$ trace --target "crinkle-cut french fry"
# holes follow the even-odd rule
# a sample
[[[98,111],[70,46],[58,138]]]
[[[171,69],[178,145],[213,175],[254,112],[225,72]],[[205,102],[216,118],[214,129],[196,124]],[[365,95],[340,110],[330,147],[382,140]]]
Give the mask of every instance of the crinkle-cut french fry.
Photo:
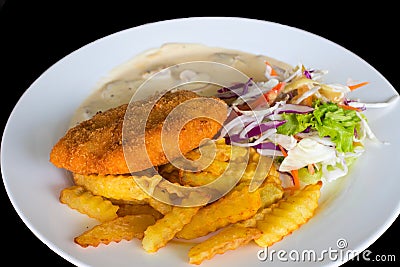
[[[149,205],[162,214],[165,215],[171,212],[173,206],[170,205],[166,203],[160,201],[154,198],[149,198],[148,201]]]
[[[170,163],[167,164],[159,166],[157,170],[160,175],[167,180],[172,183],[180,183],[180,170]]]
[[[117,243],[123,240],[131,241],[134,238],[142,239],[145,231],[149,226],[154,224],[156,220],[152,215],[144,214],[139,215],[128,215],[123,217],[119,217],[111,221],[105,222],[99,225],[94,226],[93,228],[74,238],[74,242],[78,244],[83,247],[91,246],[96,247],[100,244],[105,244],[107,245],[111,242],[115,242]]]
[[[234,250],[241,246],[248,244],[252,240],[261,236],[261,231],[256,228],[249,228],[237,226],[233,226],[224,229],[218,233],[212,236],[206,240],[196,245],[190,249],[188,254],[190,263],[199,265],[205,260],[211,259],[213,257],[217,254],[222,254],[229,250]]]
[[[281,199],[282,199],[284,192],[283,188],[282,188],[281,184],[277,184],[274,182],[266,182],[257,189],[257,190],[260,194],[262,203],[262,207],[260,208],[264,208],[269,206]]]
[[[198,211],[201,207],[182,207],[174,206],[170,212],[166,214],[163,218],[159,219],[154,225],[150,226],[146,229],[142,243],[143,248],[149,253],[153,253],[162,247],[164,247],[170,240],[174,238],[175,234],[181,230],[183,226],[190,222],[192,218]]]
[[[218,178],[220,177],[220,175],[216,175],[208,172],[204,172],[202,171],[200,172],[182,172],[180,181],[181,183],[182,184],[186,186],[190,186],[194,187],[201,186],[208,184],[214,181]]]
[[[248,219],[241,221],[238,222],[234,224],[235,226],[248,227],[256,228],[257,226],[257,221],[263,220],[265,214],[270,212],[272,207],[277,204],[273,204],[265,208],[259,209],[256,214],[252,217]]]
[[[221,161],[234,161],[242,158],[246,156],[248,152],[248,148],[242,147],[237,146],[227,145],[224,138],[222,138],[215,141],[210,141],[201,146],[206,151],[208,149],[204,147],[210,147],[211,149],[209,154],[214,155],[214,160]],[[199,159],[201,155],[200,149],[196,149],[185,154],[186,158],[193,161]],[[215,149],[211,147],[215,145]],[[211,152],[216,152],[214,153]]]
[[[157,220],[163,217],[163,216],[160,212],[156,210],[151,206],[147,204],[142,205],[138,204],[120,204],[117,213],[119,217],[123,217],[127,215],[132,215],[147,214],[151,215]]]
[[[143,205],[148,204],[148,199],[140,200],[131,200],[129,201],[117,199],[107,198],[108,199],[115,205],[119,205],[117,206],[124,205]]]
[[[198,213],[192,218],[191,222],[184,226],[182,230],[176,234],[176,237],[184,239],[192,239],[206,235],[232,223],[247,219],[255,215],[257,211],[261,206],[261,199],[260,194],[256,191],[251,193],[245,185],[239,190],[234,190],[230,192],[225,196],[214,202],[200,209]]]
[[[168,180],[179,183],[186,186],[200,186],[208,184],[220,177],[228,168],[229,164],[241,161],[242,163],[246,161],[249,149],[243,147],[233,146],[225,144],[225,139],[222,138],[218,140],[209,142],[203,145],[201,149],[196,149],[185,154],[185,158],[192,163],[185,165],[184,169],[179,169],[170,163],[159,167],[160,173]],[[243,164],[241,164],[240,171]]]
[[[220,176],[227,168],[229,163],[227,162],[217,160],[213,160],[210,165],[205,168],[204,171],[215,175],[218,176]]]
[[[318,206],[318,202],[320,195],[320,189],[322,185],[321,181],[314,184],[310,184],[281,200],[271,208],[271,210],[264,215],[264,219],[257,221],[257,228],[262,231],[262,236],[254,240],[259,246],[266,247],[270,246],[279,241],[297,229],[306,222],[313,216],[315,211]]]
[[[281,184],[275,184],[274,179],[270,180],[268,175],[268,177],[266,180],[256,191],[260,193],[262,205],[255,215],[250,218],[236,223],[235,225],[246,227],[256,227],[257,221],[262,220],[265,214],[271,210],[271,207],[275,205],[283,196],[284,192]]]
[[[96,196],[91,193],[81,186],[72,186],[62,190],[60,194],[60,202],[67,205],[71,208],[76,210],[83,214],[85,214],[92,218],[99,220],[100,222],[104,222],[112,220],[118,217],[117,212],[119,208],[117,205],[113,205],[112,202],[100,196]]]
[[[270,182],[274,182],[281,185],[281,182],[277,168],[270,158],[258,154],[254,148],[249,148],[249,158],[246,169],[241,178],[240,182],[244,182],[249,183],[249,182],[258,184],[257,181],[263,182],[267,180]]]
[[[284,191],[281,185],[274,182],[274,179],[270,179],[269,175],[262,185],[256,190],[260,195],[262,204],[260,208],[255,215],[247,219],[238,222],[233,225],[245,227],[256,227],[257,221],[264,219],[264,214],[268,212],[275,203],[281,199],[282,199]],[[236,186],[236,190],[249,185],[245,183],[242,183]]]
[[[93,193],[93,194],[102,196],[108,198],[119,200],[124,200],[128,201],[135,200],[143,200],[149,198],[149,195],[141,189],[135,181],[133,176],[129,175],[85,175],[73,173],[73,177],[76,185],[82,186]]]

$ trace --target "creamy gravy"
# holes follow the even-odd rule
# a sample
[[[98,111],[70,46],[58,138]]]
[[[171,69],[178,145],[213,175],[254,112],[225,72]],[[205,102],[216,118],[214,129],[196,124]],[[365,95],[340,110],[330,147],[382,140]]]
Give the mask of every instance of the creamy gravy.
[[[183,43],[167,43],[158,48],[146,51],[138,55],[125,63],[118,66],[109,73],[109,74],[93,92],[81,105],[76,111],[71,120],[70,126],[74,126],[84,120],[91,118],[95,113],[109,109],[129,102],[136,91],[143,82],[153,75],[168,67],[187,62],[200,61],[208,61],[220,63],[233,67],[257,82],[266,80],[265,73],[266,61],[283,69],[287,69],[292,66],[264,55],[257,55],[236,50],[217,47],[211,47],[199,44]],[[186,80],[192,80],[194,75],[202,80],[208,80],[213,75],[212,70],[202,69],[195,72],[181,68],[173,68],[169,71],[162,74],[164,75],[157,75],[158,78],[155,84],[161,87],[167,87]]]

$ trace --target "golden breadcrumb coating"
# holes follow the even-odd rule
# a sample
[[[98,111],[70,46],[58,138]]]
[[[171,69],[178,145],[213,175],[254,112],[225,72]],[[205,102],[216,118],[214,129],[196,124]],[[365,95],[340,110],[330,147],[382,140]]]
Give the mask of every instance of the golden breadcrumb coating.
[[[213,138],[220,129],[227,116],[228,107],[221,99],[202,97],[193,92],[184,90],[179,90],[175,92],[168,92],[160,98],[154,96],[149,99],[119,106],[96,114],[91,118],[68,130],[66,134],[55,144],[50,153],[50,162],[59,168],[63,168],[75,173],[86,174],[122,174],[140,171],[155,166],[168,163],[171,158],[177,157],[198,147],[201,141],[206,138]],[[177,112],[170,112],[185,102],[190,103]],[[168,118],[167,127],[162,128],[167,117],[170,113],[175,115]],[[148,111],[148,118],[144,115]],[[201,101],[211,99],[214,101]],[[123,131],[125,135],[123,140]]]

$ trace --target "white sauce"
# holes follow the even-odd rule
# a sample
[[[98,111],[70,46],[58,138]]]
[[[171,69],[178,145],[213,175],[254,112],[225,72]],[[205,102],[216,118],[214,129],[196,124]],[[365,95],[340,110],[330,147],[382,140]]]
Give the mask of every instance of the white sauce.
[[[146,51],[138,55],[125,63],[118,66],[110,72],[107,77],[80,106],[76,111],[71,120],[70,126],[74,126],[80,122],[90,118],[99,111],[103,111],[129,102],[132,96],[141,84],[154,74],[168,67],[187,62],[198,61],[210,61],[225,64],[234,68],[256,81],[266,81],[265,72],[266,67],[265,63],[266,61],[283,69],[291,68],[291,66],[272,58],[262,55],[257,55],[236,50],[217,47],[211,47],[199,44],[179,43],[167,43],[158,48]],[[180,68],[172,68],[167,71],[157,79],[156,84],[162,87],[171,86],[177,83],[197,79],[208,80],[213,75],[212,70],[203,69],[195,71],[184,69]]]

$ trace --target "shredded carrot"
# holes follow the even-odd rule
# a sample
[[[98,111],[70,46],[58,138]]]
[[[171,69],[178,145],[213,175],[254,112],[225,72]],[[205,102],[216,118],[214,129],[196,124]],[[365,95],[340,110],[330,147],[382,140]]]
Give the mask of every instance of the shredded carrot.
[[[282,146],[278,144],[279,147],[284,157],[288,157],[286,156],[288,155],[286,151]]]
[[[292,170],[291,173],[293,177],[294,184],[293,188],[294,186],[294,189],[299,189],[300,187],[300,183],[298,174],[298,170]]]
[[[278,84],[271,89],[271,91],[278,92],[279,92],[283,89],[286,84],[285,82],[279,82]]]
[[[353,146],[363,146],[361,142],[357,142],[353,141]]]
[[[344,109],[349,110],[362,111],[360,108],[354,107],[347,105],[337,104],[338,106]]]
[[[286,188],[289,189],[294,189],[292,190],[299,189],[300,187],[300,183],[298,175],[298,170],[291,170],[291,172],[293,179],[293,183],[294,183],[293,187]],[[281,151],[285,158],[286,157],[288,156],[287,152],[282,146],[278,144],[279,147]]]
[[[280,82],[269,91],[264,94],[263,93],[264,98],[268,101],[271,100],[270,97],[273,94],[275,94],[276,97],[284,87],[286,83],[284,82]]]
[[[266,61],[265,64],[271,68],[271,72],[270,75],[273,76],[280,76],[278,74],[271,65],[272,64],[268,64],[270,63]]]
[[[293,135],[293,136],[298,142],[302,140],[302,138],[297,135]]]
[[[269,91],[265,93],[258,98],[252,102],[250,103],[250,107],[253,108],[254,108],[258,106],[267,102],[269,103],[273,101],[284,87],[285,86],[285,82],[280,82]]]
[[[369,82],[362,82],[357,84],[351,85],[348,86],[351,91],[352,91],[360,87],[367,85]]]

